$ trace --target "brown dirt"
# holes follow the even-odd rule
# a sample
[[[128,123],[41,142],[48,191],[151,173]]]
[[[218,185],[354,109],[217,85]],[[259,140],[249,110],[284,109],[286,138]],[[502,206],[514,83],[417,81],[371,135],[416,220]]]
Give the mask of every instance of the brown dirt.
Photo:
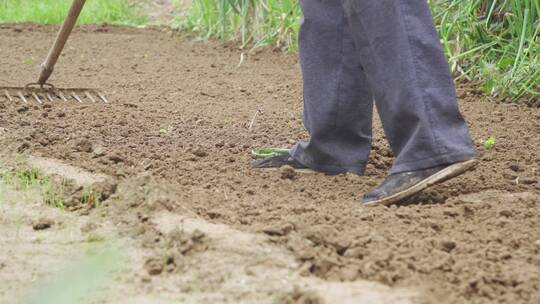
[[[251,232],[265,232],[277,244],[293,252],[303,267],[305,275],[332,281],[374,280],[393,286],[420,288],[439,303],[539,303],[540,297],[540,110],[513,105],[489,103],[470,85],[461,85],[458,91],[462,110],[469,124],[482,161],[475,171],[427,191],[402,206],[359,208],[357,202],[361,195],[381,181],[391,164],[392,156],[377,120],[372,158],[365,177],[346,175],[328,177],[320,174],[297,175],[292,179],[282,179],[282,172],[262,172],[249,169],[251,148],[266,146],[288,146],[306,135],[301,122],[301,80],[296,56],[267,51],[250,53],[240,65],[241,51],[212,42],[200,43],[165,30],[154,29],[140,30],[103,26],[89,26],[76,31],[51,80],[58,86],[86,86],[103,88],[112,102],[108,104],[55,104],[47,106],[12,104],[0,99],[0,137],[5,152],[29,153],[62,160],[90,171],[112,176],[123,182],[134,176],[148,175],[166,185],[168,201],[154,200],[166,209],[181,214],[191,212],[208,220]],[[21,86],[37,77],[39,61],[47,51],[56,28],[30,25],[0,25],[1,65],[0,84]],[[482,144],[489,135],[498,140],[493,150],[486,150]],[[251,130],[251,122],[256,112],[260,112]],[[144,209],[150,217],[154,209]]]

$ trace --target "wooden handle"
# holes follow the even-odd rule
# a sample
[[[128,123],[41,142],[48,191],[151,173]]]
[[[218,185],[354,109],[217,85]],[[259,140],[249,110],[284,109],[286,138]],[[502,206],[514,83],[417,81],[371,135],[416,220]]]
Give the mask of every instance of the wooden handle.
[[[41,71],[39,79],[37,83],[41,85],[45,84],[51,75],[54,69],[54,67],[59,57],[62,52],[69,37],[84,6],[86,0],[74,0],[65,21],[64,22],[48,55],[45,61],[41,66]]]

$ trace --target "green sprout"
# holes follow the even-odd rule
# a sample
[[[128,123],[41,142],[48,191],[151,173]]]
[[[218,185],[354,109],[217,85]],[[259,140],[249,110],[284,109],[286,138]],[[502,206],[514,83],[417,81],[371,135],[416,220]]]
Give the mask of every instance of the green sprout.
[[[160,128],[159,133],[162,134],[167,134],[172,132],[173,131],[173,127],[171,126],[166,127],[168,128]]]
[[[489,150],[493,148],[496,142],[496,138],[491,136],[487,138],[484,143],[484,147]]]
[[[26,58],[22,60],[23,64],[30,65],[34,64],[34,60],[30,58]]]

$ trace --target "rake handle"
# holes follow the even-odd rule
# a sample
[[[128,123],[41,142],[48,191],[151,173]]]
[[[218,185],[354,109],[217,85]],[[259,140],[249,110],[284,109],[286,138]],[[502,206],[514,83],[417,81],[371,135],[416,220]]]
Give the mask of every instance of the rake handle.
[[[86,0],[74,0],[66,18],[60,30],[57,35],[56,39],[45,61],[41,66],[41,71],[40,76],[38,82],[39,85],[44,85],[52,74],[55,65],[64,48],[67,41],[76,23],[81,11],[85,4]]]

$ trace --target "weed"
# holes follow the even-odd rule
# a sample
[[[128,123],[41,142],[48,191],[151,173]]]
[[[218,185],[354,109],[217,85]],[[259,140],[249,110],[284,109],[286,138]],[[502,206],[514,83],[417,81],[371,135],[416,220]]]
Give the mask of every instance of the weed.
[[[494,96],[508,97],[514,101],[524,97],[529,103],[540,95],[540,2],[536,0],[517,0],[507,1],[485,0],[467,1],[454,0],[450,1],[430,1],[433,7],[440,36],[451,66],[458,79],[466,79],[481,80],[484,84],[480,87],[485,93]]]
[[[85,206],[94,207],[98,207],[100,203],[100,194],[91,188],[88,188],[84,189],[80,199],[80,203]]]
[[[301,15],[300,8],[296,0],[266,0],[262,1],[244,0],[194,0],[187,17],[176,22],[176,26],[191,29],[206,38],[211,37],[216,37],[223,40],[239,39],[242,48],[250,44],[255,47],[267,45],[273,45],[288,51],[294,51],[298,48],[296,43]]]
[[[22,166],[19,168],[10,170],[6,169],[0,170],[0,184],[11,187],[16,191],[20,191],[24,195],[31,190],[37,190],[47,204],[57,208],[64,208],[64,183],[57,184],[52,181],[50,177],[41,172],[39,169],[32,167],[26,167]]]
[[[166,127],[168,128],[160,128],[159,133],[162,134],[168,134],[172,132],[173,131],[173,127],[171,126]]]
[[[63,187],[59,188],[61,189],[56,188],[51,184],[49,184],[42,192],[42,194],[44,198],[46,204],[50,206],[63,209],[65,206],[64,196],[63,191]]]
[[[496,142],[496,138],[494,137],[489,137],[485,140],[484,145],[484,147],[489,150],[493,148]]]
[[[26,58],[22,61],[24,65],[25,64],[28,65],[32,65],[34,64],[34,60],[30,58]]]

